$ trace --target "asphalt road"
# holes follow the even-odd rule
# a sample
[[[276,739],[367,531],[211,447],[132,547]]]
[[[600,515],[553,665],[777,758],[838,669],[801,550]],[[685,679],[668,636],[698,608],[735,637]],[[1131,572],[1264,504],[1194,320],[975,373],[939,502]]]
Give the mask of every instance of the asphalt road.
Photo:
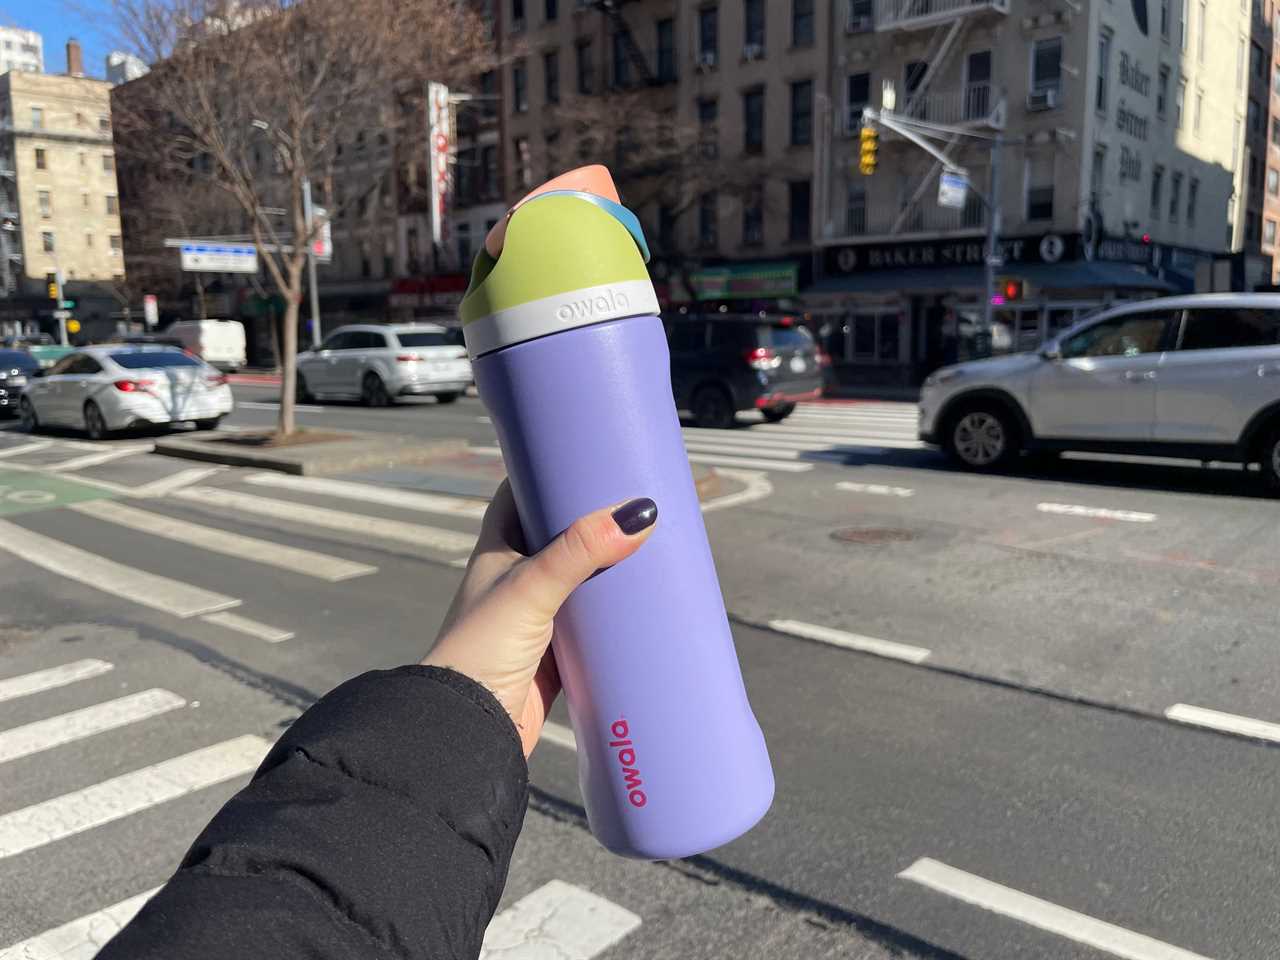
[[[560,729],[532,757],[535,795],[501,910],[569,903],[595,918],[575,931],[546,927],[544,949],[587,958],[878,957],[1052,958],[1125,956],[1148,960],[1280,957],[1278,748],[1275,590],[1280,577],[1280,504],[1260,497],[1241,471],[1134,462],[1067,460],[1050,470],[984,478],[956,473],[912,440],[910,407],[816,404],[779,427],[755,423],[718,435],[686,430],[690,454],[731,479],[706,515],[748,687],[775,761],[779,795],[765,821],[744,837],[705,856],[670,864],[627,863],[602,852],[583,827],[572,748]],[[0,960],[34,957],[48,931],[85,917],[86,937],[102,937],[115,921],[97,913],[160,884],[200,826],[245,777],[268,742],[318,695],[359,670],[416,660],[428,646],[455,586],[480,501],[413,499],[442,485],[434,469],[361,474],[346,491],[262,483],[251,470],[217,470],[147,454],[145,437],[97,445],[0,431],[0,809]],[[301,410],[303,425],[460,437],[477,449],[449,494],[489,490],[501,470],[483,408],[469,398],[445,407],[424,400],[382,411],[335,404]],[[272,422],[273,388],[238,387],[237,427]],[[174,796],[157,785],[157,772],[178,767],[198,785]],[[490,934],[520,942],[519,913],[501,912]],[[1188,725],[1191,720],[1238,728],[1249,736]]]

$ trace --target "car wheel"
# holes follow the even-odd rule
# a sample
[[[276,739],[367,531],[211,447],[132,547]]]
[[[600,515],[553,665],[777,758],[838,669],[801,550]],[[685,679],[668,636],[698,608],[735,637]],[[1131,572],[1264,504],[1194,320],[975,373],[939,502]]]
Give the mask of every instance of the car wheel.
[[[34,405],[29,398],[25,396],[21,398],[19,406],[19,414],[23,428],[27,431],[33,433],[37,432],[42,428]]]
[[[208,418],[195,421],[196,429],[204,431],[217,429],[222,418],[220,417]]]
[[[99,407],[93,400],[86,402],[84,409],[84,415],[85,431],[90,440],[98,441],[108,439],[111,432]]]
[[[724,429],[732,427],[735,421],[735,408],[729,395],[723,388],[716,386],[708,386],[700,389],[693,398],[691,412],[698,427],[717,429]]]
[[[315,400],[307,385],[304,377],[300,372],[296,374],[295,389],[295,402],[300,403],[310,403]]]
[[[969,406],[951,418],[945,438],[947,452],[968,469],[979,471],[995,470],[1007,463],[1018,451],[1020,446],[1013,418],[1004,408],[993,406]]]
[[[443,392],[435,395],[437,402],[441,404],[449,404],[454,402],[458,399],[459,393],[457,392]]]
[[[765,408],[760,411],[767,422],[774,423],[778,423],[784,420],[794,412],[796,408],[796,404],[793,402],[783,404],[770,408]]]
[[[1272,430],[1263,446],[1262,473],[1264,482],[1268,491],[1274,495],[1280,495],[1280,428]]]
[[[382,380],[377,374],[370,372],[365,375],[362,381],[361,399],[364,405],[371,407],[385,407],[391,405],[392,399]]]

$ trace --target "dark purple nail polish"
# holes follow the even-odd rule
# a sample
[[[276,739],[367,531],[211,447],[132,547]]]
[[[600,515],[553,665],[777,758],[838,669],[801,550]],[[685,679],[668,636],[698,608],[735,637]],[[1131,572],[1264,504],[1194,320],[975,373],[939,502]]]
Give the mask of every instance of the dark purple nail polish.
[[[651,526],[656,522],[658,512],[656,503],[651,498],[636,498],[625,503],[612,513],[613,518],[623,533],[629,536],[636,535]]]

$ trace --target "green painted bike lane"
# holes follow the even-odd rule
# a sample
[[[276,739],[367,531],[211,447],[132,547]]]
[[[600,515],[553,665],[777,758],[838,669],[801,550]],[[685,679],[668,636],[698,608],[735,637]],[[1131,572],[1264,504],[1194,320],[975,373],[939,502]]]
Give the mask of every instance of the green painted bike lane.
[[[114,493],[104,489],[42,472],[31,472],[0,469],[0,517],[54,509],[78,502],[115,497]]]

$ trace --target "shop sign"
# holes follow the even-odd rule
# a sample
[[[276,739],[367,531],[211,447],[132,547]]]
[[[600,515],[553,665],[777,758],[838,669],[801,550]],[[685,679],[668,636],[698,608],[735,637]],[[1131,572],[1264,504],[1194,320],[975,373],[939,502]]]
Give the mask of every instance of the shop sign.
[[[795,263],[775,262],[774,263],[736,264],[704,268],[693,272],[690,277],[695,295],[690,298],[681,277],[673,277],[671,286],[674,299],[681,300],[695,299],[699,301],[745,299],[771,299],[796,295],[798,287],[798,267]]]

